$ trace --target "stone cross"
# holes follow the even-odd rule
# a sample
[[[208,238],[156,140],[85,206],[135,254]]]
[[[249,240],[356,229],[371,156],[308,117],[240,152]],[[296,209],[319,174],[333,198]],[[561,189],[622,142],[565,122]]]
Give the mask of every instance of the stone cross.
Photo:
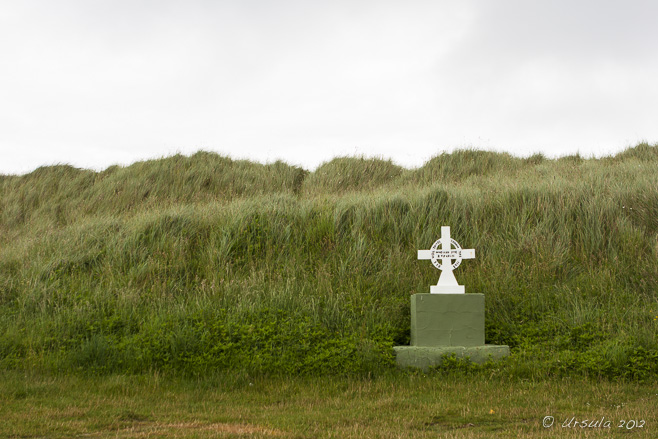
[[[430,287],[430,293],[435,294],[461,294],[465,293],[465,287],[458,284],[453,272],[461,263],[462,259],[471,259],[475,257],[475,249],[463,249],[455,240],[450,237],[450,226],[441,226],[441,238],[434,242],[430,250],[418,250],[418,260],[431,260],[433,265],[442,271],[438,283]],[[452,258],[456,261],[451,263]],[[455,246],[454,250],[451,246]]]

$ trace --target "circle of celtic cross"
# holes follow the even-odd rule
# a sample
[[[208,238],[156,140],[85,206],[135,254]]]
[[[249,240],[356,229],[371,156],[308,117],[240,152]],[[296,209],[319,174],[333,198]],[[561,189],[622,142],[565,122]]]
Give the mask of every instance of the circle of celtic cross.
[[[452,250],[448,249],[444,250],[441,249],[441,238],[434,242],[430,249],[431,255],[430,259],[433,265],[440,270],[444,269],[442,262],[442,258],[456,259],[451,265],[453,270],[457,268],[461,264],[462,260],[461,253],[462,248],[455,240],[451,238],[450,240],[451,246],[456,247]]]

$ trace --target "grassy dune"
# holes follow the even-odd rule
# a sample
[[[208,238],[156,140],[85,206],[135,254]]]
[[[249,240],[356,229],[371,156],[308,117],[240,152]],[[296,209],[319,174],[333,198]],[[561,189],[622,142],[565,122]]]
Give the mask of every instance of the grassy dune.
[[[486,343],[511,345],[513,355],[502,364],[484,366],[487,372],[518,377],[573,376],[650,379],[658,377],[658,146],[641,144],[612,157],[593,159],[571,156],[553,160],[537,155],[522,159],[499,153],[466,150],[437,156],[418,169],[408,170],[382,159],[336,158],[311,172],[279,162],[263,165],[202,152],[189,157],[177,156],[94,172],[66,166],[43,167],[25,176],[0,176],[0,368],[10,369],[79,370],[99,373],[161,371],[192,375],[227,369],[236,375],[291,374],[377,374],[394,368],[391,346],[409,343],[409,295],[428,291],[440,274],[426,261],[416,261],[416,250],[430,247],[445,224],[463,246],[477,249],[477,259],[463,262],[456,274],[469,292],[486,294]],[[450,361],[446,367],[475,371],[475,366]]]

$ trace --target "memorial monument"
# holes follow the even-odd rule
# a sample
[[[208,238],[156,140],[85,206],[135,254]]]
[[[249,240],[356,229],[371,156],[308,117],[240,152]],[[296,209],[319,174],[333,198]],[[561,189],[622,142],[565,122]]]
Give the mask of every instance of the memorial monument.
[[[429,250],[418,250],[418,260],[430,260],[435,267],[442,271],[437,285],[430,286],[430,293],[419,293],[411,296],[411,346],[394,346],[397,364],[404,367],[417,367],[425,370],[430,367],[440,364],[445,355],[455,354],[458,358],[469,357],[471,361],[482,363],[488,359],[499,359],[509,354],[509,346],[485,345],[484,320],[484,294],[465,294],[465,286],[458,284],[453,272],[461,263],[463,259],[475,259],[475,249],[463,249],[450,235],[450,227],[444,226],[441,230],[441,238],[434,243]]]

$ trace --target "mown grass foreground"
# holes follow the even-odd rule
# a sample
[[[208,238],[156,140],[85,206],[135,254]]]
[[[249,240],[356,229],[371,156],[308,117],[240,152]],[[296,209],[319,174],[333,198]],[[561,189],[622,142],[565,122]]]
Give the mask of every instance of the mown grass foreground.
[[[655,387],[635,383],[601,382],[585,379],[513,380],[458,374],[434,375],[381,376],[373,379],[316,377],[288,377],[241,379],[220,376],[180,379],[151,374],[135,376],[111,375],[107,377],[5,373],[0,376],[0,437],[191,438],[428,438],[528,438],[585,437],[656,438],[658,394]]]
[[[476,248],[477,258],[461,265],[456,275],[469,292],[486,294],[486,343],[511,345],[512,357],[498,365],[484,365],[485,373],[522,378],[581,376],[649,380],[658,377],[658,147],[642,143],[613,157],[589,159],[573,156],[550,161],[539,154],[522,160],[506,154],[467,150],[437,156],[418,169],[408,170],[381,159],[337,158],[311,172],[279,162],[262,165],[201,152],[189,157],[177,156],[94,172],[65,166],[44,167],[24,176],[0,176],[0,367],[4,369],[125,373],[160,372],[196,376],[218,371],[249,376],[349,375],[373,376],[395,369],[391,346],[409,343],[409,295],[427,290],[440,274],[426,261],[416,261],[416,250],[428,248],[440,235],[440,226],[451,225],[452,235],[466,248]]]

